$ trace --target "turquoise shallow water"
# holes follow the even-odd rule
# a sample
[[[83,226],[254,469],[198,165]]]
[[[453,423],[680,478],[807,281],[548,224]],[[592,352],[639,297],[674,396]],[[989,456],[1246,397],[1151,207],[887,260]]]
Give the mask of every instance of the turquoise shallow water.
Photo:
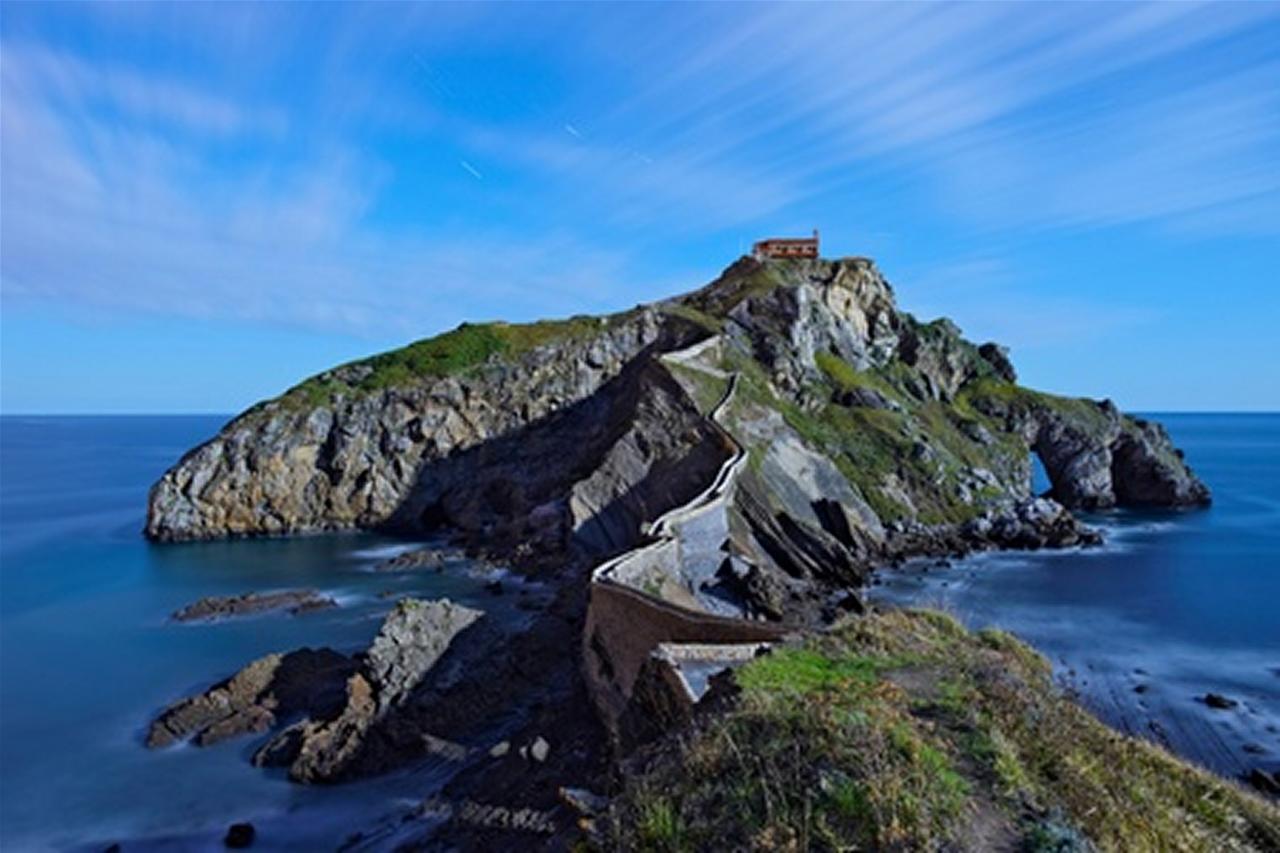
[[[483,591],[484,578],[460,561],[443,572],[373,573],[373,564],[415,543],[358,535],[157,546],[140,537],[148,485],[186,450],[216,432],[223,419],[206,417],[3,418],[0,428],[0,850],[100,848],[111,841],[145,839],[160,849],[221,849],[222,834],[232,821],[253,820],[260,828],[260,847],[330,847],[348,833],[438,788],[444,768],[426,765],[371,783],[325,788],[301,787],[246,763],[257,739],[240,739],[205,750],[187,746],[149,752],[140,740],[151,716],[166,703],[229,674],[260,654],[308,645],[355,651],[369,643],[390,603],[379,592],[448,597],[480,607],[508,625],[526,617],[514,607],[515,596],[494,597]],[[313,586],[339,599],[341,608],[299,616],[271,615],[214,624],[175,625],[166,619],[174,609],[205,595]]]
[[[972,626],[996,625],[1012,631],[1034,644],[1054,662],[1061,679],[1104,719],[1122,729],[1160,741],[1207,767],[1234,777],[1251,767],[1280,768],[1280,414],[1152,414],[1163,423],[1214,495],[1212,508],[1185,512],[1109,512],[1085,517],[1107,534],[1105,546],[1060,552],[985,554],[940,567],[926,560],[884,573],[871,598],[880,604],[937,606],[947,609]],[[1228,711],[1210,710],[1199,698],[1211,690],[1236,700],[1240,706]]]

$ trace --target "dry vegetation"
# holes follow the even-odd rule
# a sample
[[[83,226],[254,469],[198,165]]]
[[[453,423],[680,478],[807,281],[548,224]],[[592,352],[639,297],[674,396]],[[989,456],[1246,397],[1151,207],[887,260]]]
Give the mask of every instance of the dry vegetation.
[[[703,720],[696,730],[655,750],[613,806],[609,847],[654,850],[1071,850],[1164,851],[1280,850],[1280,810],[1241,788],[1181,762],[1157,746],[1109,730],[1054,689],[1046,661],[1009,635],[995,630],[972,635],[948,616],[930,612],[892,612],[854,620],[830,633],[757,660],[736,675],[740,693],[729,711]]]

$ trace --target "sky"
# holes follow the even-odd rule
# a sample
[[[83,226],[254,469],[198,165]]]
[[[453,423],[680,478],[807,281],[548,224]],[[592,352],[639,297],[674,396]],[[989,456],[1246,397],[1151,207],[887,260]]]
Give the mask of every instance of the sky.
[[[1280,4],[506,4],[5,4],[0,11],[0,413],[235,412],[329,366],[440,332],[468,320],[522,320],[623,309],[701,286],[761,237],[822,231],[824,256],[872,256],[907,309],[924,319],[949,315],[973,340],[1007,343],[1025,385],[1061,393],[1110,398],[1136,411],[1280,409]]]

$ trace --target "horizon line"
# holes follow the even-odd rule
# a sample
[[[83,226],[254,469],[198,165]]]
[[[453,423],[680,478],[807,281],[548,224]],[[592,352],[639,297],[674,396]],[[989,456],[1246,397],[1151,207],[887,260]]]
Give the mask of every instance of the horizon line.
[[[0,412],[0,418],[29,417],[171,417],[204,416],[236,417],[247,412],[248,408],[233,412],[219,411],[184,411],[162,412],[153,411],[61,412]],[[1280,408],[1272,409],[1183,409],[1135,408],[1133,409],[1121,409],[1122,413],[1132,415],[1177,415],[1184,414],[1207,415],[1280,415]]]

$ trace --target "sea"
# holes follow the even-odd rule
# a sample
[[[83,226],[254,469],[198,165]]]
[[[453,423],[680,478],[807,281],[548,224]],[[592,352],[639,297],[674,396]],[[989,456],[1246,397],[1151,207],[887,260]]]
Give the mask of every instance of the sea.
[[[1081,514],[1081,519],[1105,534],[1102,546],[1055,551],[986,553],[959,560],[920,560],[880,573],[868,596],[877,607],[931,607],[949,612],[972,628],[994,626],[1013,632],[1050,658],[1059,682],[1107,723],[1130,734],[1146,737],[1213,771],[1238,780],[1254,769],[1280,770],[1280,414],[1223,414],[1153,413],[1146,416],[1163,423],[1214,497],[1211,508],[1186,510],[1119,510]],[[1204,700],[1212,692],[1235,706],[1213,709]]]
[[[356,652],[372,640],[390,600],[402,595],[447,597],[484,609],[495,619],[519,620],[514,596],[492,597],[483,586],[493,576],[460,559],[441,572],[377,573],[376,564],[419,543],[361,533],[174,545],[149,544],[141,535],[148,487],[188,449],[216,432],[226,418],[208,416],[0,417],[0,850],[101,850],[118,841],[127,849],[219,850],[228,824],[250,820],[258,829],[255,849],[331,849],[372,822],[397,814],[439,790],[450,770],[431,762],[376,780],[330,787],[301,786],[248,763],[258,739],[244,738],[205,748],[146,749],[146,725],[164,706],[235,672],[261,654],[310,645]],[[1112,725],[1159,742],[1214,770],[1234,778],[1252,767],[1280,769],[1280,414],[1169,414],[1152,416],[1163,422],[1215,496],[1210,509],[1178,512],[1107,512],[1086,517],[1106,533],[1106,544],[1090,549],[985,555],[950,562],[922,561],[881,573],[869,593],[876,606],[940,606],[974,627],[997,625],[1026,639],[1050,658],[1063,685]],[[315,588],[337,599],[340,607],[293,617],[277,614],[205,624],[174,624],[171,612],[203,596],[297,588]],[[1210,709],[1202,700],[1211,691],[1238,704],[1226,710]]]
[[[455,558],[441,571],[375,572],[375,566],[400,552],[434,544],[356,533],[171,545],[149,544],[142,535],[148,488],[185,451],[215,434],[228,418],[215,416],[28,417],[0,416],[0,850],[102,850],[117,842],[126,850],[221,850],[228,825],[248,820],[257,828],[254,849],[333,850],[351,834],[392,819],[437,792],[454,768],[430,761],[377,780],[336,786],[302,786],[248,763],[261,737],[238,738],[206,749],[188,745],[151,751],[143,744],[147,725],[169,703],[206,688],[264,654],[307,646],[354,652],[367,648],[393,601],[402,596],[451,599],[486,611],[486,617],[515,628],[530,615],[515,604],[521,596],[547,593],[508,574],[503,597],[484,590],[495,570]],[[268,614],[213,623],[174,623],[170,613],[204,596],[302,588],[315,589],[337,600],[339,607],[296,616]]]

